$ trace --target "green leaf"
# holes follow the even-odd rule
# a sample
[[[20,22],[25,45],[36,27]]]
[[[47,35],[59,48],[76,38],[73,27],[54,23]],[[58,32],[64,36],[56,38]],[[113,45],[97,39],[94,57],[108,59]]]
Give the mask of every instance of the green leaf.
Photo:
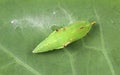
[[[120,42],[120,20],[120,0],[115,0],[117,1],[111,0],[59,0],[61,1],[55,0],[0,0],[0,75],[120,75]],[[33,54],[32,51],[37,45],[40,42],[46,38],[52,31],[52,27],[55,25],[59,27],[67,25],[70,23],[78,20],[82,20],[86,21],[91,20],[96,21],[97,24],[95,25],[87,36],[81,40],[78,41],[71,44],[65,48],[64,49],[48,52],[47,53]]]

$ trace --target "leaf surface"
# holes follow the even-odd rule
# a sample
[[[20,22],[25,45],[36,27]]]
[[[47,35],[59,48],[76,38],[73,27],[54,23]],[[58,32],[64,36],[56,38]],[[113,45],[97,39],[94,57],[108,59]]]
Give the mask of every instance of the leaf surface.
[[[120,60],[120,41],[120,34],[119,36],[120,30],[120,1],[118,0],[115,1],[113,0],[63,0],[59,1],[55,0],[0,0],[0,75],[120,75],[120,64],[119,66]],[[91,21],[96,21],[97,24],[96,24],[88,34],[87,36],[82,39],[71,44],[65,48],[60,50],[57,50],[45,53],[35,54],[32,53],[32,50],[43,40],[52,32],[54,26],[62,27],[68,25],[73,22],[78,20]]]

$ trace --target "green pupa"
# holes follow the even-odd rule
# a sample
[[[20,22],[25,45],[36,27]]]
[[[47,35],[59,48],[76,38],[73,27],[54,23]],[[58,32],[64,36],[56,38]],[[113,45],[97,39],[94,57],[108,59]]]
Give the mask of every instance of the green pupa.
[[[45,52],[58,49],[61,49],[65,47],[69,44],[84,37],[90,30],[92,27],[94,23],[95,25],[95,22],[82,21],[79,21],[75,22],[65,27],[58,29],[54,31],[44,40],[39,44],[37,46],[32,52],[35,53]]]

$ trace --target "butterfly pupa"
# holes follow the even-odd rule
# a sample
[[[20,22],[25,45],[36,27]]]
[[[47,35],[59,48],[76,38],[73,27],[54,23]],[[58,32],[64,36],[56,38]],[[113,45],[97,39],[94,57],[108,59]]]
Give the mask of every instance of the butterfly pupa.
[[[93,25],[94,24],[96,23],[94,22],[82,21],[79,21],[75,22],[65,27],[58,29],[54,31],[44,40],[37,45],[37,47],[31,52],[36,53],[45,52],[58,49],[61,49],[65,47],[69,44],[82,38],[89,32]]]

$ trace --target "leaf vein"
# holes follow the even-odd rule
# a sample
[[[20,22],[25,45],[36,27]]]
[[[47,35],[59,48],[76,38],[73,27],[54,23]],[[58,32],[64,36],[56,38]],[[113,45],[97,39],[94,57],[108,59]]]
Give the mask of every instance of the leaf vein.
[[[28,70],[36,75],[41,75],[41,74],[29,65],[25,63],[20,59],[13,54],[13,53],[8,50],[3,46],[0,44],[0,46],[1,50],[5,52],[7,54],[14,58],[18,64],[24,67]]]
[[[100,17],[99,17],[97,12],[94,6],[93,8],[96,18],[100,25],[99,26],[100,33],[101,45],[102,49],[101,49],[104,56],[107,62],[109,67],[112,74],[113,75],[115,75],[115,72],[111,61],[105,47],[104,37],[102,36],[104,36],[103,31],[103,29],[101,25],[102,25],[100,21]]]
[[[70,52],[65,48],[64,50],[68,56],[70,60],[70,62],[72,73],[73,75],[77,75],[76,72],[74,64],[74,59]]]

